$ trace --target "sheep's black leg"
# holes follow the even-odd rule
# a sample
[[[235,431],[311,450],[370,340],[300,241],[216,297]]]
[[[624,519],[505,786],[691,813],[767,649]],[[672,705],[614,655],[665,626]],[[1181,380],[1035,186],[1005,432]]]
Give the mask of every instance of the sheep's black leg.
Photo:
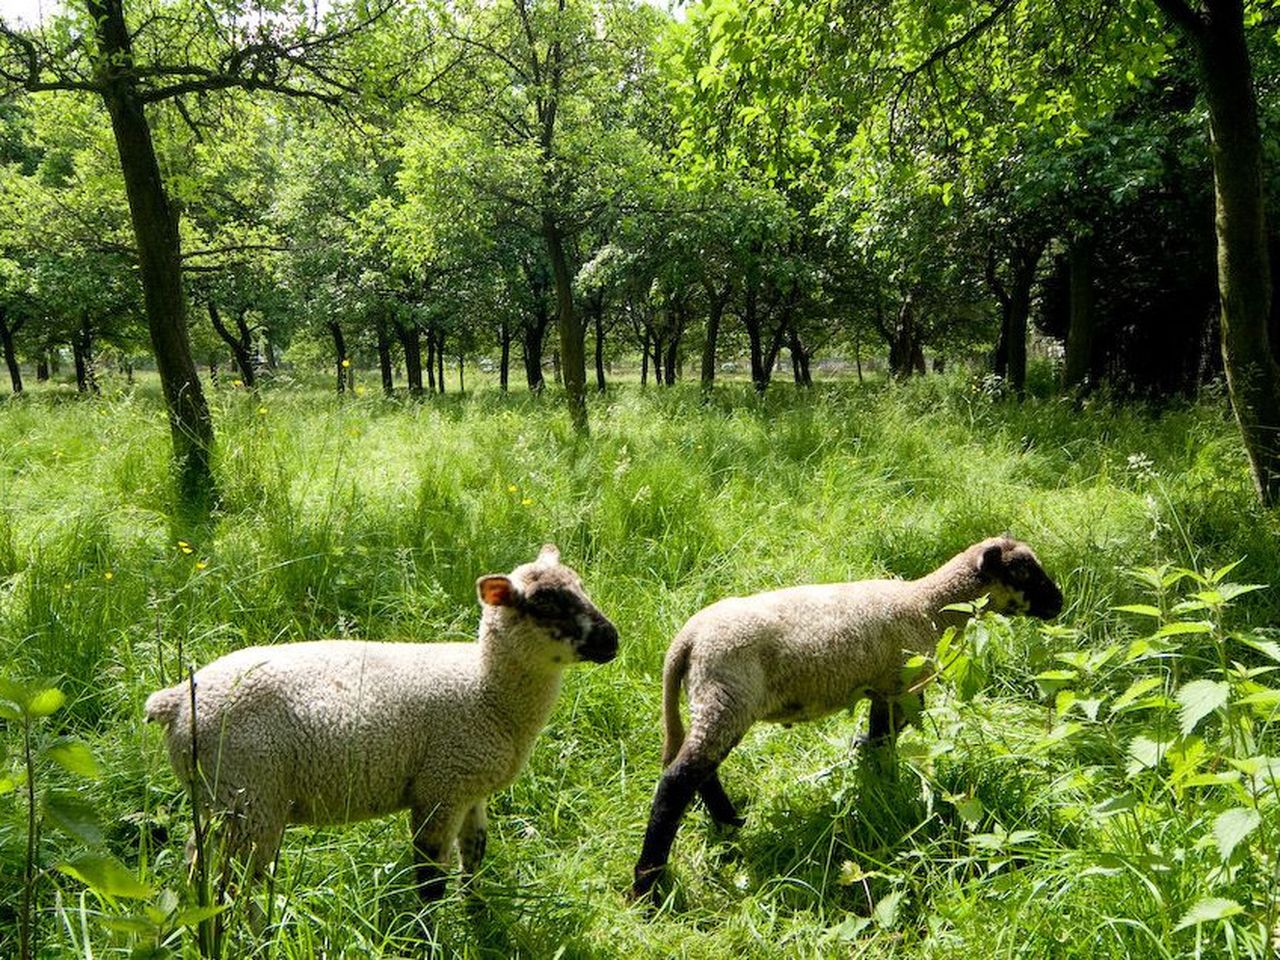
[[[411,819],[416,867],[415,871],[418,893],[423,901],[430,902],[440,900],[446,894],[447,874],[444,861],[452,842],[452,834],[441,829],[441,823],[434,817],[414,810]]]
[[[698,788],[699,794],[712,818],[721,826],[741,827],[746,820],[739,814],[725,791],[718,775],[718,769],[713,769]]]
[[[641,853],[635,868],[632,895],[640,899],[651,892],[669,858],[670,851],[680,822],[698,788],[714,771],[718,764],[708,759],[688,757],[681,754],[664,772],[657,788]]]
[[[868,732],[859,742],[869,746],[877,746],[896,736],[909,721],[908,712],[899,704],[888,698],[872,697],[870,710]],[[916,712],[922,711],[924,706],[923,692],[916,694],[918,707]]]

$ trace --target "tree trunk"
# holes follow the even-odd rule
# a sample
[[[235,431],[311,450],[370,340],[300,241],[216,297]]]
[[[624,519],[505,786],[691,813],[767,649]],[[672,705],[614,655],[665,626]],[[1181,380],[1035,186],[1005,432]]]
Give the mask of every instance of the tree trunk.
[[[396,335],[401,344],[405,365],[405,374],[409,395],[413,397],[420,396],[423,392],[421,349],[421,332],[416,323],[411,323],[406,326],[397,320],[395,324]]]
[[[715,377],[718,334],[728,296],[718,296],[708,285],[709,305],[709,312],[701,360],[700,381],[703,391],[709,391],[713,386]]]
[[[209,299],[206,303],[208,314],[215,331],[230,349],[244,385],[251,390],[255,385],[255,374],[251,351],[251,336],[242,317],[237,320],[241,335],[237,336],[226,327],[213,301]]]
[[[541,320],[533,325],[524,327],[523,334],[523,356],[528,388],[533,394],[541,392],[545,384],[542,368],[543,341],[545,330],[545,325]]]
[[[335,352],[336,384],[337,392],[340,396],[346,391],[347,385],[346,369],[343,365],[343,361],[346,357],[345,340],[340,323],[335,320],[331,320],[326,322],[333,341]]]
[[[500,327],[500,337],[501,351],[499,372],[500,378],[500,390],[505,393],[509,388],[509,378],[510,356],[511,335],[507,322],[503,321]]]
[[[393,395],[394,389],[391,355],[391,346],[385,319],[379,319],[376,325],[377,349],[382,387],[385,396],[389,397]]]
[[[558,305],[557,322],[559,337],[559,358],[572,423],[579,432],[586,432],[588,428],[586,401],[585,328],[574,307],[571,275],[559,227],[551,213],[543,213],[543,235],[552,269]]]
[[[458,373],[459,382],[458,389],[458,393],[461,395],[465,393],[464,368],[464,355],[460,353],[457,357]]]
[[[20,367],[18,362],[13,338],[25,321],[20,319],[11,323],[7,320],[4,310],[0,307],[0,341],[2,341],[4,356],[11,380],[12,393],[16,395],[23,392],[23,386]]]
[[[1242,0],[1206,0],[1207,17],[1202,17],[1180,0],[1158,0],[1160,6],[1193,42],[1210,117],[1212,162],[1214,171],[1222,352],[1230,396],[1260,499],[1269,506],[1280,502],[1280,366],[1276,361],[1275,344],[1269,343],[1269,323],[1272,294],[1263,197],[1262,145],[1257,113],[1257,102],[1244,27]]]
[[[789,329],[788,349],[791,356],[793,369],[793,379],[797,386],[804,387],[812,387],[812,381],[809,366],[809,354],[792,325]]]
[[[1069,309],[1070,315],[1063,375],[1064,385],[1067,389],[1091,386],[1088,382],[1092,368],[1095,327],[1094,296],[1092,277],[1093,237],[1086,234],[1075,238],[1068,250],[1069,274]]]
[[[604,345],[605,339],[602,309],[596,309],[594,319],[595,351],[595,368],[597,392],[602,393],[606,391],[606,383],[604,359]]]
[[[267,369],[274,372],[277,368],[277,364],[271,332],[269,329],[264,331],[263,340],[265,356],[265,361]]]
[[[434,332],[429,326],[426,331],[427,357],[425,365],[428,379],[427,386],[428,392],[432,393],[436,393],[435,362],[435,343]]]
[[[36,370],[36,376],[37,382],[47,382],[50,378],[50,371],[49,350],[43,350],[39,355],[37,359]]]
[[[214,437],[212,422],[190,349],[181,272],[181,251],[177,217],[171,207],[163,183],[149,128],[134,77],[130,35],[126,25],[121,0],[85,0],[98,42],[96,77],[110,118],[118,151],[136,243],[149,332],[168,412],[180,497],[188,505],[211,504],[216,495],[210,460]]]
[[[71,339],[78,391],[82,393],[91,392],[98,395],[100,389],[95,374],[92,347],[92,330],[86,317],[77,330],[73,331]]]
[[[443,331],[438,331],[435,353],[438,367],[437,372],[437,377],[438,389],[441,394],[445,393],[444,363],[445,347],[445,335]]]
[[[641,387],[647,386],[649,367],[650,333],[646,326],[642,344],[642,354]]]
[[[767,389],[770,378],[770,372],[765,360],[760,318],[758,308],[758,289],[755,281],[749,281],[746,288],[743,315],[743,321],[748,333],[752,383],[758,395],[763,396]]]

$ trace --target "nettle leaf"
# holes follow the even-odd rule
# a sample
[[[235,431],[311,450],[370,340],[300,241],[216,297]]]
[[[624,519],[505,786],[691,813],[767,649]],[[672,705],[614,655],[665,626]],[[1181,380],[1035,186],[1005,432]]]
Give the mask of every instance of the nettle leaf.
[[[1238,807],[1226,811],[1216,817],[1213,823],[1213,836],[1223,860],[1228,861],[1237,845],[1260,825],[1261,817],[1257,810],[1245,807]]]
[[[1158,677],[1147,677],[1136,680],[1121,694],[1111,704],[1109,713],[1113,715],[1125,709],[1151,690],[1162,685],[1164,678]]]
[[[145,899],[151,896],[153,890],[117,860],[107,855],[88,854],[71,861],[58,864],[55,869],[83,882],[97,894],[109,898]]]
[[[70,773],[90,779],[98,779],[101,775],[101,770],[87,745],[77,740],[66,738],[51,745],[44,750],[44,755]]]
[[[100,845],[104,839],[103,831],[96,811],[91,804],[72,794],[62,793],[51,793],[45,796],[43,803],[43,810],[46,821],[63,832],[92,846]]]
[[[1202,679],[1192,681],[1182,686],[1177,693],[1177,700],[1181,706],[1180,719],[1183,734],[1190,734],[1204,717],[1225,705],[1228,700],[1230,689],[1226,682]]]
[[[1273,641],[1247,635],[1237,635],[1236,639],[1248,646],[1262,653],[1280,664],[1280,643]]]
[[[1212,633],[1213,625],[1205,621],[1178,621],[1166,624],[1157,630],[1153,636],[1160,638],[1179,635]]]
[[[1161,611],[1157,607],[1147,604],[1128,604],[1113,607],[1113,611],[1132,613],[1157,619],[1161,618]]]
[[[1234,900],[1218,897],[1205,897],[1193,905],[1173,929],[1179,930],[1209,922],[1221,920],[1243,912],[1243,907]]]
[[[26,705],[26,713],[33,718],[38,718],[48,716],[54,713],[66,703],[66,696],[62,691],[56,688],[45,688],[34,692]]]

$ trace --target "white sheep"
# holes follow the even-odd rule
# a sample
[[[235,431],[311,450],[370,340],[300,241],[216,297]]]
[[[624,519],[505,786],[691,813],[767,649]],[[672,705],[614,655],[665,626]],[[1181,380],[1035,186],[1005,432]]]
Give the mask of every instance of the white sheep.
[[[697,791],[715,821],[735,827],[743,823],[721,785],[717,767],[752,725],[762,720],[788,724],[814,719],[852,706],[863,697],[872,698],[868,741],[877,742],[897,732],[903,713],[892,706],[900,691],[905,652],[931,653],[946,626],[962,625],[968,615],[943,608],[989,595],[989,610],[1051,618],[1060,612],[1064,598],[1027,545],[1006,536],[976,543],[927,576],[913,581],[879,579],[828,585],[811,585],[721,600],[696,613],[676,636],[666,654],[663,676],[664,771],[657,788],[632,889],[636,898],[651,892],[666,863],[680,820]],[[680,716],[679,699],[682,682],[689,700],[690,728],[686,738]]]
[[[196,802],[225,814],[226,846],[255,875],[273,861],[287,823],[336,824],[374,817],[409,808],[420,892],[428,900],[444,895],[445,868],[458,839],[465,873],[474,872],[485,850],[487,796],[515,781],[557,698],[564,666],[579,659],[605,663],[617,654],[618,631],[588,599],[577,573],[560,563],[558,549],[548,544],[533,563],[476,581],[483,610],[477,643],[383,643],[333,640],[248,648],[223,656],[195,673],[198,775],[193,778],[190,688],[185,682],[150,695],[145,716],[164,725],[172,765],[183,782],[197,781]]]

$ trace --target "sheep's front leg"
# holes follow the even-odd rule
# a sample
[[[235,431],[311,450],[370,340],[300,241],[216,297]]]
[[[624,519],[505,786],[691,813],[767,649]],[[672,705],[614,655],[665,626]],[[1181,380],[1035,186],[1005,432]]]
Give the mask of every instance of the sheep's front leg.
[[[878,696],[871,697],[868,732],[861,742],[869,746],[878,746],[896,737],[909,722],[908,710],[892,699]],[[915,709],[916,715],[924,709],[924,697],[922,692],[915,695],[918,704]]]
[[[456,814],[437,805],[429,808],[417,807],[412,808],[411,822],[416,868],[416,876],[419,895],[424,901],[431,902],[441,899],[445,895],[447,866],[458,831],[460,818]]]
[[[459,836],[459,847],[463,872],[469,878],[476,873],[484,856],[487,844],[487,822],[486,801],[482,799],[470,808],[464,817]]]

